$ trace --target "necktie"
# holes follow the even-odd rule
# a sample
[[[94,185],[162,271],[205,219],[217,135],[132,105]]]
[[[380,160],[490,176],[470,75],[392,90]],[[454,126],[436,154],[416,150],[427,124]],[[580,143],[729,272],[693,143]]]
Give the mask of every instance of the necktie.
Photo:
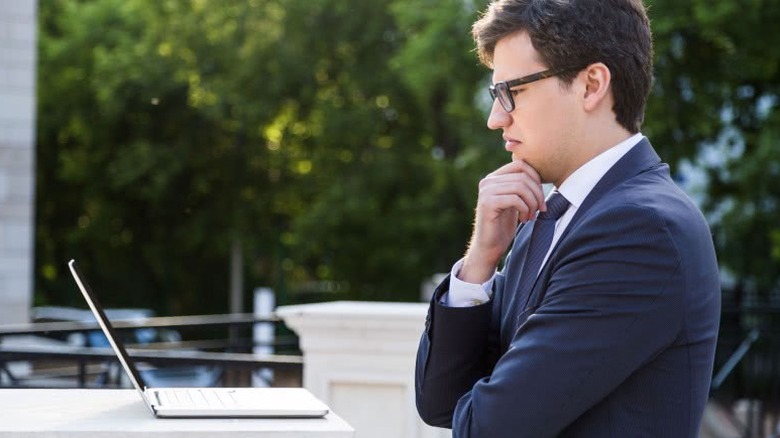
[[[534,223],[529,245],[524,264],[520,280],[520,287],[518,293],[518,297],[522,297],[523,301],[527,303],[532,288],[535,282],[545,257],[550,247],[554,233],[556,221],[560,218],[569,207],[569,203],[563,195],[556,191],[550,197],[546,202],[547,206],[547,212],[539,212]]]

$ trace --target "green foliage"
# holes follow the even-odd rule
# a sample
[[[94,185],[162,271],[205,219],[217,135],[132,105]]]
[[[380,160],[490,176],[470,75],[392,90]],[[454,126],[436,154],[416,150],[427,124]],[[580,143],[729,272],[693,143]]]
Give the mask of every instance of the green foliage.
[[[649,4],[655,34],[656,54],[656,87],[649,103],[645,130],[661,150],[663,157],[674,162],[684,159],[706,172],[707,187],[703,207],[711,223],[721,265],[736,278],[736,286],[763,300],[780,298],[780,245],[778,219],[780,212],[780,188],[776,182],[780,165],[778,142],[780,131],[776,109],[780,92],[780,37],[775,28],[780,16],[780,3],[761,0],[696,1],[651,0]]]
[[[163,313],[197,313],[225,311],[229,246],[238,239],[245,249],[247,285],[289,286],[291,293],[323,280],[342,284],[342,298],[416,300],[422,279],[449,266],[461,251],[469,231],[473,190],[462,181],[474,181],[478,165],[430,157],[444,147],[453,151],[486,134],[471,102],[482,70],[467,51],[452,50],[452,62],[426,68],[425,76],[409,76],[416,63],[425,64],[438,39],[435,32],[411,39],[401,24],[402,2],[355,2],[346,0],[217,2],[209,1],[94,0],[78,2],[54,1],[41,4],[39,162],[37,303],[79,303],[62,266],[69,257],[79,258],[112,305],[153,306]],[[462,14],[460,22],[470,22],[474,11],[462,11],[458,1],[451,1],[446,10]],[[447,23],[430,5],[426,19]],[[438,82],[434,99],[421,91]],[[465,29],[458,44],[468,43]]]
[[[470,229],[477,179],[507,159],[498,134],[485,129],[487,70],[477,64],[469,27],[485,3],[457,0],[243,0],[51,0],[40,3],[36,302],[40,304],[80,304],[64,268],[67,259],[77,257],[110,306],[150,306],[164,314],[210,313],[226,311],[230,246],[242,241],[247,287],[270,285],[290,293],[282,301],[330,298],[416,300],[422,279],[448,269],[463,251]],[[654,0],[649,2],[656,43],[656,82],[644,129],[667,161],[687,161],[708,171],[709,185],[705,208],[712,220],[722,263],[739,278],[763,291],[776,286],[780,275],[780,234],[777,223],[778,121],[775,112],[780,51],[773,25],[780,17],[779,5],[761,0],[691,1]],[[295,292],[334,291],[338,293],[302,297]],[[730,153],[719,161],[706,158],[721,150]]]

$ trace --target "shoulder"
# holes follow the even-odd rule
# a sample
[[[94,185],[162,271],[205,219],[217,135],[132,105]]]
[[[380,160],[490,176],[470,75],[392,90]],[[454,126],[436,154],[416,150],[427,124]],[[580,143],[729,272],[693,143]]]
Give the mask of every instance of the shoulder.
[[[674,236],[694,234],[698,237],[709,236],[710,232],[706,221],[700,210],[682,189],[669,176],[668,167],[665,167],[642,173],[616,186],[605,198],[602,208],[607,211],[611,209],[626,210],[647,216],[649,220],[656,222]]]
[[[696,205],[691,200],[674,182],[669,176],[668,169],[664,166],[640,174],[617,185],[595,200],[587,200],[583,214],[575,220],[571,232],[590,241],[598,240],[603,245],[605,234],[611,240],[628,245],[651,246],[674,254],[679,257],[691,248],[701,247],[701,243],[711,243],[712,237],[706,221]]]

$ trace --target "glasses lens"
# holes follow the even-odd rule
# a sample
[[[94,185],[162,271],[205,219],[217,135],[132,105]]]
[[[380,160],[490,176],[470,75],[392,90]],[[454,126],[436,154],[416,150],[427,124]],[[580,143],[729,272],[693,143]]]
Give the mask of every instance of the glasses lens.
[[[511,112],[514,108],[514,103],[512,98],[510,92],[509,88],[506,83],[500,83],[495,85],[495,93],[499,101],[502,106],[507,112]]]
[[[497,97],[497,95],[495,87],[492,85],[491,84],[488,88],[489,93],[492,100],[494,101]]]

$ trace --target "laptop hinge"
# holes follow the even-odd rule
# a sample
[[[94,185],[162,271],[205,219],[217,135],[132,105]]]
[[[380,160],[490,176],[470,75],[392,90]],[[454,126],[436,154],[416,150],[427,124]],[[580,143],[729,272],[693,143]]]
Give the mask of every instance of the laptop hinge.
[[[144,393],[149,400],[151,405],[154,407],[163,405],[159,397],[158,391],[154,390],[151,388],[145,388]]]

